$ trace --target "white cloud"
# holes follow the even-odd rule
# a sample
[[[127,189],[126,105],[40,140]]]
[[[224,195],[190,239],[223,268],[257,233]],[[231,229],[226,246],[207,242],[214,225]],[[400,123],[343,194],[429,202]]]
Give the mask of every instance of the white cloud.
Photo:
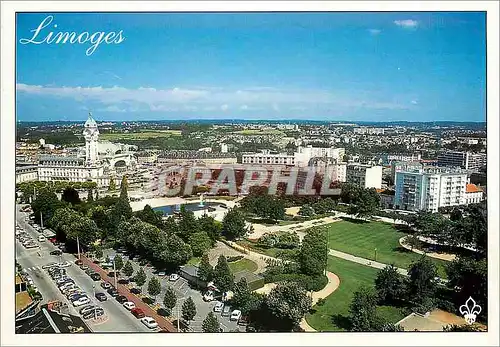
[[[395,19],[394,24],[401,27],[410,29],[411,28],[416,28],[418,25],[418,21],[410,19],[406,19],[404,20],[396,20]]]
[[[382,30],[378,29],[370,29],[368,30],[371,35],[376,35],[380,34]]]
[[[418,101],[416,100],[411,100],[411,104],[416,105],[418,104]]]
[[[35,95],[42,97],[63,98],[77,100],[82,104],[91,105],[96,109],[101,108],[104,112],[135,111],[171,112],[192,111],[226,111],[230,109],[230,105],[241,105],[237,109],[247,111],[274,111],[278,112],[284,109],[308,110],[329,108],[346,110],[354,108],[381,109],[395,109],[408,107],[408,101],[402,104],[393,101],[398,99],[389,94],[386,99],[382,99],[369,92],[358,91],[344,91],[281,89],[266,87],[238,88],[232,89],[226,88],[206,87],[188,88],[174,87],[170,89],[159,89],[151,87],[139,87],[135,89],[125,88],[117,86],[109,87],[96,86],[90,87],[74,86],[76,87],[31,85],[20,83],[15,87],[19,95],[26,94]]]
[[[122,113],[127,112],[127,110],[123,108],[120,108],[116,105],[111,105],[104,108],[98,109],[96,110],[99,112],[111,112]]]

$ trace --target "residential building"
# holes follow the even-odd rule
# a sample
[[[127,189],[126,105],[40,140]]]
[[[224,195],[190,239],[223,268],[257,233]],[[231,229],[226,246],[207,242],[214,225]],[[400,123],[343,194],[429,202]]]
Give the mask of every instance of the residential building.
[[[395,175],[395,194],[394,205],[396,209],[416,211],[421,210],[437,212],[440,207],[463,205],[466,203],[466,194],[467,174],[464,170],[454,169],[423,167],[419,168],[414,167],[404,171],[398,171]]]
[[[38,166],[36,165],[22,165],[16,164],[16,184],[19,183],[38,180]]]
[[[360,164],[352,163],[347,165],[346,170],[346,182],[354,184],[364,188],[371,188],[380,189],[382,185],[382,166],[375,166]]]
[[[471,204],[480,203],[484,198],[484,193],[482,189],[478,186],[474,184],[467,184],[466,187],[466,192],[465,196],[466,204]]]
[[[485,165],[487,161],[487,157],[485,153],[478,153],[455,151],[447,151],[439,154],[438,159],[438,165],[444,167],[459,167],[463,169],[470,170],[474,172],[478,172],[481,167]]]
[[[310,160],[314,158],[330,158],[340,162],[344,160],[343,159],[345,154],[345,148],[323,147],[314,147],[311,145],[306,146],[299,146],[297,150],[298,151],[294,153],[296,166],[303,167],[309,166]]]
[[[413,162],[420,161],[421,159],[421,154],[419,153],[414,153],[410,154],[382,154],[381,158],[384,164],[389,164],[396,161],[401,162]]]
[[[234,153],[230,153],[208,152],[203,151],[181,150],[176,150],[174,151],[165,151],[159,154],[157,160],[158,163],[161,164],[165,163],[177,165],[199,165],[222,164],[237,164],[237,158]]]
[[[247,153],[242,155],[242,164],[272,165],[280,165],[295,166],[296,162],[295,155],[284,153],[273,153],[268,150],[264,150],[259,153]]]

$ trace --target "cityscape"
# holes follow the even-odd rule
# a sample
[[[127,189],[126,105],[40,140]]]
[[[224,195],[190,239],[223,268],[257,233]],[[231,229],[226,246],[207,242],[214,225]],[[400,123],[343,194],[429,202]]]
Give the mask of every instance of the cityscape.
[[[333,13],[17,13],[16,141],[15,300],[15,334],[183,333],[308,332],[488,332],[488,194],[487,160],[485,12]],[[100,40],[80,40],[83,31],[90,37],[102,26]],[[41,44],[33,44],[50,23],[51,33]],[[153,34],[151,43],[139,39]]]

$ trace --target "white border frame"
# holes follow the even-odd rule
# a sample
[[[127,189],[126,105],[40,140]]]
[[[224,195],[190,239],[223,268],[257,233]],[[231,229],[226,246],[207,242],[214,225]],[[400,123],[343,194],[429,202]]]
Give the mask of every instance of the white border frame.
[[[46,1],[3,1],[1,5],[1,142],[1,285],[2,299],[1,322],[1,345],[33,345],[50,346],[85,345],[128,346],[151,345],[237,345],[241,346],[264,345],[284,346],[299,345],[372,345],[376,346],[415,345],[499,345],[498,296],[493,293],[499,293],[498,278],[498,246],[499,242],[498,205],[499,121],[498,93],[499,87],[499,4],[493,1],[471,1],[467,2],[453,1],[381,1],[375,2],[361,1],[267,2],[226,2],[222,1],[206,2],[167,2],[135,1],[127,2],[101,1],[97,2],[69,1],[52,2]],[[15,157],[14,150],[15,134],[12,130],[15,126],[14,104],[15,88],[15,12],[30,11],[83,11],[105,12],[118,11],[274,11],[487,11],[487,57],[488,163],[488,171],[489,267],[489,333],[397,333],[311,333],[246,334],[243,339],[241,334],[134,334],[35,335],[14,335],[14,308],[14,287],[11,282],[14,277],[14,239],[8,231],[14,229],[14,209],[15,179],[14,175]]]

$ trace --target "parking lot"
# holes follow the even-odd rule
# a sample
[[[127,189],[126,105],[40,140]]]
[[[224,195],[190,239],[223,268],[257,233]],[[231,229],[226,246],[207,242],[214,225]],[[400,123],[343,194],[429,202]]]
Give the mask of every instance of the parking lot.
[[[172,316],[177,320],[177,314],[182,315],[181,307],[183,303],[188,297],[192,298],[196,306],[196,315],[189,325],[190,330],[194,332],[201,332],[203,320],[205,319],[209,312],[212,312],[216,302],[205,302],[203,299],[203,294],[199,291],[191,288],[186,279],[179,277],[175,282],[169,281],[168,275],[160,277],[154,274],[155,269],[150,266],[143,267],[147,277],[147,283],[141,288],[143,293],[147,295],[147,284],[149,279],[155,276],[160,280],[162,290],[156,299],[156,303],[163,307],[163,300],[167,286],[172,287],[177,297],[177,303],[172,312]],[[245,328],[238,325],[236,321],[230,321],[228,317],[222,317],[220,312],[215,314],[223,331],[228,332],[237,330],[240,331],[245,331]],[[125,262],[129,259],[134,270],[134,276],[140,267],[139,262],[131,260],[125,254],[120,254]],[[116,251],[107,249],[103,252],[105,257],[109,256],[111,258],[115,256]]]

